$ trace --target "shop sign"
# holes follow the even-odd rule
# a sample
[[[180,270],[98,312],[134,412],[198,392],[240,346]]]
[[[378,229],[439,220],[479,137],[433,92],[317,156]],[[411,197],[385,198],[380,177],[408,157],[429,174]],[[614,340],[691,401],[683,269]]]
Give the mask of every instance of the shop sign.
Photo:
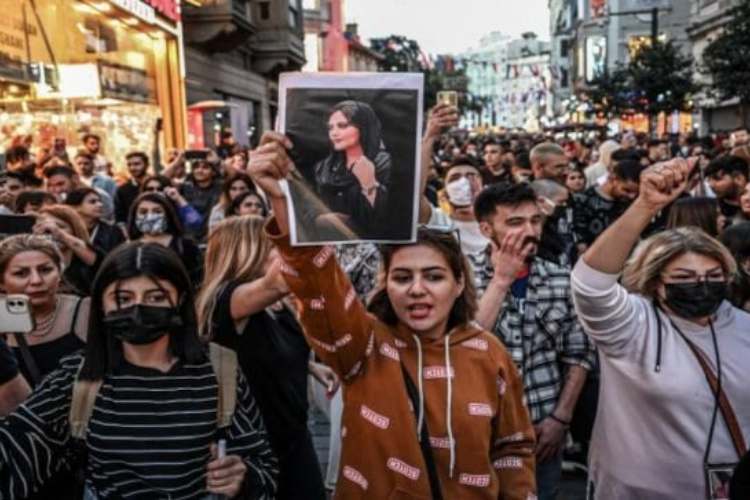
[[[643,10],[656,8],[661,9],[667,9],[671,8],[672,0],[624,0],[621,6],[622,9],[627,11],[632,10]]]
[[[151,81],[146,71],[122,65],[109,63],[100,60],[99,65],[99,79],[102,97],[138,102],[153,102],[153,95]]]
[[[154,7],[140,0],[109,0],[114,4],[138,18],[150,24],[154,24],[156,19]]]
[[[147,3],[161,15],[170,20],[176,23],[180,21],[180,17],[179,0],[146,0]]]

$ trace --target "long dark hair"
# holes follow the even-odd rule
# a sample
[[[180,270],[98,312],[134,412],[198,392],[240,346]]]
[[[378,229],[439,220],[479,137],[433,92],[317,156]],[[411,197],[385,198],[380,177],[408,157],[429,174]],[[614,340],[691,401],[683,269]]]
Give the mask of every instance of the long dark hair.
[[[171,201],[165,195],[161,193],[146,192],[139,195],[130,207],[127,228],[129,239],[134,241],[140,239],[143,234],[136,226],[135,221],[137,208],[142,201],[149,201],[158,204],[163,208],[167,222],[167,227],[166,232],[176,238],[181,239],[184,234],[184,230]]]
[[[719,207],[716,198],[700,197],[685,197],[675,201],[669,211],[667,225],[667,229],[673,229],[678,227],[693,226],[697,227],[716,239],[720,232],[717,222]]]
[[[382,260],[382,271],[379,285],[368,303],[368,310],[374,314],[378,319],[391,326],[395,326],[399,321],[388,296],[386,287],[387,277],[394,254],[406,246],[420,245],[429,247],[435,250],[445,258],[452,273],[456,280],[464,280],[464,291],[455,301],[449,315],[447,326],[447,332],[457,326],[465,325],[473,320],[477,310],[477,295],[470,266],[463,254],[459,243],[452,232],[422,227],[418,229],[416,243],[408,245],[386,245],[381,248]]]
[[[382,126],[380,121],[376,114],[370,105],[363,102],[351,100],[348,100],[337,103],[331,110],[329,117],[335,113],[340,112],[346,117],[349,122],[359,130],[360,134],[360,144],[363,150],[365,156],[369,159],[374,159],[383,147],[382,140]]]
[[[86,380],[100,380],[123,362],[122,342],[107,333],[103,324],[104,311],[103,304],[103,295],[107,287],[113,283],[139,276],[145,276],[154,280],[161,279],[169,281],[178,291],[179,295],[177,305],[183,325],[176,331],[170,333],[169,346],[171,354],[186,363],[199,363],[206,359],[204,348],[199,339],[195,307],[195,296],[192,284],[183,264],[174,252],[159,244],[139,242],[130,242],[117,247],[104,260],[96,276],[92,287],[90,313],[84,364],[79,377]]]

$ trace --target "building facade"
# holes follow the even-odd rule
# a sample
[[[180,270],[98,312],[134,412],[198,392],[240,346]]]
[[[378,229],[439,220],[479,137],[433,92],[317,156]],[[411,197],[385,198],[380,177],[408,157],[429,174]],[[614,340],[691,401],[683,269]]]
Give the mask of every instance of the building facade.
[[[693,58],[697,62],[701,62],[703,52],[730,19],[730,12],[733,6],[737,4],[738,0],[691,0],[691,20],[687,31],[691,41]],[[696,121],[702,134],[714,131],[731,130],[750,121],[750,109],[747,116],[741,117],[741,109],[736,99],[722,102],[705,95],[700,95],[697,99]],[[711,77],[696,70],[694,75],[696,80],[705,85],[711,85]]]
[[[128,151],[141,150],[150,154],[164,147],[183,147],[185,140],[185,101],[182,64],[181,19],[179,0],[133,0],[129,1],[39,0],[32,2],[0,0],[3,15],[0,24],[0,122],[0,149],[18,137],[27,135],[32,138],[32,149],[43,154],[57,142],[65,141],[70,156],[80,146],[82,133],[95,133],[101,137],[103,154],[112,161],[115,169],[124,169],[124,156]]]
[[[544,120],[548,111],[550,71],[550,43],[539,39],[535,33],[527,33],[517,40],[498,32],[493,32],[480,39],[479,48],[471,49],[460,55],[458,59],[464,67],[469,81],[468,90],[481,104],[481,112],[467,114],[462,121],[468,127],[485,126],[537,129]]]
[[[371,72],[377,72],[380,62],[384,59],[382,55],[363,44],[358,33],[358,27],[356,23],[345,24],[345,0],[304,0],[305,53],[307,61],[304,71]]]
[[[211,147],[217,144],[220,132],[231,131],[239,145],[255,146],[262,132],[273,128],[278,108],[278,77],[281,72],[299,70],[305,62],[303,40],[303,14],[300,0],[215,0],[203,5],[186,5],[184,9],[184,32],[187,76],[186,81],[188,108],[188,143],[193,148]]]

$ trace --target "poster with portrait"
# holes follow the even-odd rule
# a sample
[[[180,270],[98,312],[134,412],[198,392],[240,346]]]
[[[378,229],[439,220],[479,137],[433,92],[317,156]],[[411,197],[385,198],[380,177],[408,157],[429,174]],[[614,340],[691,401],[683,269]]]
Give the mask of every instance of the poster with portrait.
[[[415,241],[419,202],[420,141],[423,109],[423,75],[404,73],[285,73],[280,76],[278,131],[287,135],[293,144],[290,154],[296,168],[286,182],[292,244],[297,246],[364,242],[403,243]]]

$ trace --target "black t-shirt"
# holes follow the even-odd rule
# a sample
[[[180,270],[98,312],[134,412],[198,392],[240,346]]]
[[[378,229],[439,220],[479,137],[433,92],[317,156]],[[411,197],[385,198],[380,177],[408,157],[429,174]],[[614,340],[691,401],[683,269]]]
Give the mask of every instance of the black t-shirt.
[[[0,339],[0,385],[7,383],[16,377],[19,373],[17,361],[14,355],[1,336]]]
[[[604,198],[599,192],[596,186],[592,186],[581,193],[574,195],[574,228],[578,242],[584,243],[590,246],[600,234],[626,210],[628,204]]]
[[[310,349],[293,314],[285,307],[279,311],[266,310],[250,316],[242,331],[238,332],[230,312],[230,301],[232,293],[242,283],[234,282],[227,285],[220,293],[213,318],[214,342],[231,349],[237,353],[240,366],[259,405],[274,451],[281,457],[288,453],[291,446],[307,432],[307,380]]]

